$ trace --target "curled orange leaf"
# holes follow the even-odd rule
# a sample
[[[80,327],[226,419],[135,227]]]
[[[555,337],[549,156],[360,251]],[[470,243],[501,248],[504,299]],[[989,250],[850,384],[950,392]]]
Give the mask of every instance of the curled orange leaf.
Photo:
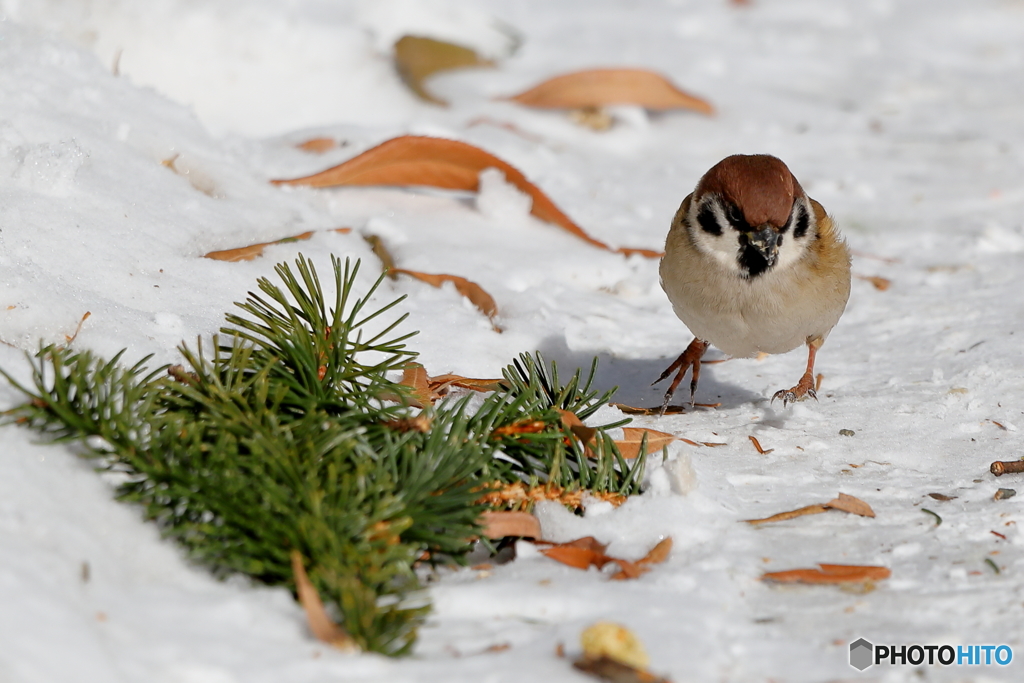
[[[625,247],[614,249],[587,234],[519,171],[508,163],[481,149],[463,142],[448,139],[418,136],[402,136],[387,141],[339,165],[315,174],[299,178],[272,180],[275,185],[307,185],[313,187],[329,187],[346,185],[369,186],[380,185],[403,186],[429,186],[447,189],[476,191],[479,187],[479,173],[488,168],[496,168],[503,172],[507,180],[533,199],[531,214],[542,220],[556,224],[595,247],[628,255],[636,253],[653,258],[662,256],[658,251]]]
[[[445,274],[431,274],[404,269],[392,268],[389,272],[409,276],[438,288],[442,287],[444,283],[450,282],[460,294],[468,299],[475,307],[492,320],[497,316],[498,312],[496,304],[492,296],[488,293],[478,284],[460,276]],[[496,326],[496,331],[501,331]]]
[[[566,74],[552,78],[528,90],[506,99],[528,106],[540,108],[560,108],[576,109],[621,104],[639,105],[652,110],[687,109],[710,115],[714,113],[713,105],[704,100],[679,89],[662,75],[642,69],[593,69]]]

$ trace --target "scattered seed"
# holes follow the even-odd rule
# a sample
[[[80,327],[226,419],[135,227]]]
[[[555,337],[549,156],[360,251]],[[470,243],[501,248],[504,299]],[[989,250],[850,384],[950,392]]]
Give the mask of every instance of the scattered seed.
[[[1016,491],[1013,489],[1003,488],[999,488],[992,499],[999,500],[1011,498],[1016,495]]]
[[[1005,541],[1007,537],[1003,534],[993,530],[989,532],[991,533],[999,538]]]
[[[774,451],[774,449],[763,449],[757,438],[751,435],[747,437],[752,443],[759,454],[764,455],[768,454]]]
[[[1001,572],[997,564],[990,558],[986,558],[985,563],[989,565],[997,575],[1002,573]]]
[[[936,500],[943,501],[950,501],[957,497],[954,497],[939,493],[929,493],[928,496]]]
[[[942,518],[936,513],[931,510],[925,508],[921,508],[922,512],[932,515],[936,521],[936,527],[942,524]]]
[[[855,436],[855,431],[850,429],[842,429],[839,431],[839,435],[844,436],[851,437]]]

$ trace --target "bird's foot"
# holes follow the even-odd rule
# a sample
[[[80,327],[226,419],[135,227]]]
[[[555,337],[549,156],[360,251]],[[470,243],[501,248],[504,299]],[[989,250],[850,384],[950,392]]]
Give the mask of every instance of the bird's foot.
[[[814,381],[812,373],[808,370],[802,377],[796,386],[787,390],[781,390],[775,393],[771,400],[772,404],[777,399],[781,399],[785,408],[790,402],[796,402],[802,400],[808,396],[817,400],[817,396],[814,387]]]
[[[695,338],[686,349],[659,377],[652,385],[656,384],[665,379],[675,371],[676,375],[665,394],[659,415],[663,415],[677,387],[683,378],[687,370],[692,367],[690,390],[690,402],[692,407],[694,400],[694,396],[700,373],[701,359],[709,346],[708,342]]]

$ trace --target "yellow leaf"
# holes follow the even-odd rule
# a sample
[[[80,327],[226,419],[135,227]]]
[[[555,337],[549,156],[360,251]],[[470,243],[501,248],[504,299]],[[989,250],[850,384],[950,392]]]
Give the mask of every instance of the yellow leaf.
[[[421,99],[438,105],[447,106],[447,102],[429,93],[424,86],[424,79],[439,71],[476,66],[493,66],[493,62],[479,57],[473,50],[462,46],[426,37],[405,35],[394,44],[394,58],[395,66],[403,82]]]

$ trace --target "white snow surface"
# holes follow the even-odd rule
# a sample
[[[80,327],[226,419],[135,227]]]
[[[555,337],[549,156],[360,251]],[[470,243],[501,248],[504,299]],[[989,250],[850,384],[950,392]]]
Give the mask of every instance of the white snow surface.
[[[675,540],[671,558],[638,580],[617,582],[555,563],[521,542],[518,559],[490,570],[444,571],[429,587],[434,610],[410,659],[341,654],[313,640],[287,591],[213,579],[141,518],[140,510],[112,501],[113,486],[65,446],[45,446],[15,426],[0,430],[0,682],[139,681],[158,683],[589,680],[556,655],[556,643],[575,656],[581,630],[599,619],[624,623],[644,641],[655,671],[677,681],[1024,681],[1024,495],[993,501],[997,488],[1023,489],[1022,475],[991,476],[988,463],[1024,456],[1024,3],[1019,0],[755,0],[744,7],[724,0],[604,0],[357,3],[299,0],[0,0],[0,366],[26,380],[24,351],[71,334],[85,311],[91,312],[74,344],[104,354],[172,362],[177,342],[215,333],[225,313],[279,262],[306,253],[325,274],[331,254],[363,259],[364,288],[378,266],[361,234],[378,234],[403,268],[460,275],[480,283],[497,301],[501,334],[451,287],[436,289],[407,278],[384,284],[379,302],[405,294],[413,345],[429,372],[492,377],[518,353],[538,349],[566,370],[600,358],[599,386],[619,385],[621,403],[656,405],[664,389],[648,385],[691,339],[658,285],[657,260],[600,251],[529,214],[526,198],[489,171],[479,196],[382,188],[279,188],[267,180],[315,173],[398,134],[437,135],[477,144],[517,167],[595,237],[615,246],[660,248],[675,208],[706,169],[728,153],[776,153],[837,220],[855,253],[854,273],[890,279],[886,292],[856,278],[847,312],[817,358],[825,381],[818,399],[784,407],[767,399],[803,372],[803,353],[705,366],[697,398],[721,407],[634,422],[718,447],[673,446],[669,468],[651,473],[648,492],[613,510],[595,504],[582,519],[548,506],[537,511],[553,541],[594,534],[620,556],[637,558],[665,535]],[[497,99],[565,71],[598,66],[637,66],[659,71],[717,105],[716,117],[617,108],[618,125],[603,134],[575,126],[562,112],[530,110]],[[438,75],[428,86],[453,103],[446,109],[419,102],[404,89],[389,63],[388,40],[416,30],[500,57],[499,67]],[[877,666],[861,674],[847,664],[848,643],[858,638],[890,644],[1008,644],[1016,655],[1010,666]],[[760,573],[821,563],[887,565],[893,576],[865,594],[824,586],[771,586]],[[829,500],[842,490],[873,505],[874,520],[835,512],[754,528],[740,521]],[[227,263],[201,258],[206,253],[311,231],[312,240],[274,246],[252,262]],[[321,135],[345,142],[322,156],[296,150],[294,144]],[[4,384],[0,409],[20,399]],[[747,436],[773,451],[759,456]]]

